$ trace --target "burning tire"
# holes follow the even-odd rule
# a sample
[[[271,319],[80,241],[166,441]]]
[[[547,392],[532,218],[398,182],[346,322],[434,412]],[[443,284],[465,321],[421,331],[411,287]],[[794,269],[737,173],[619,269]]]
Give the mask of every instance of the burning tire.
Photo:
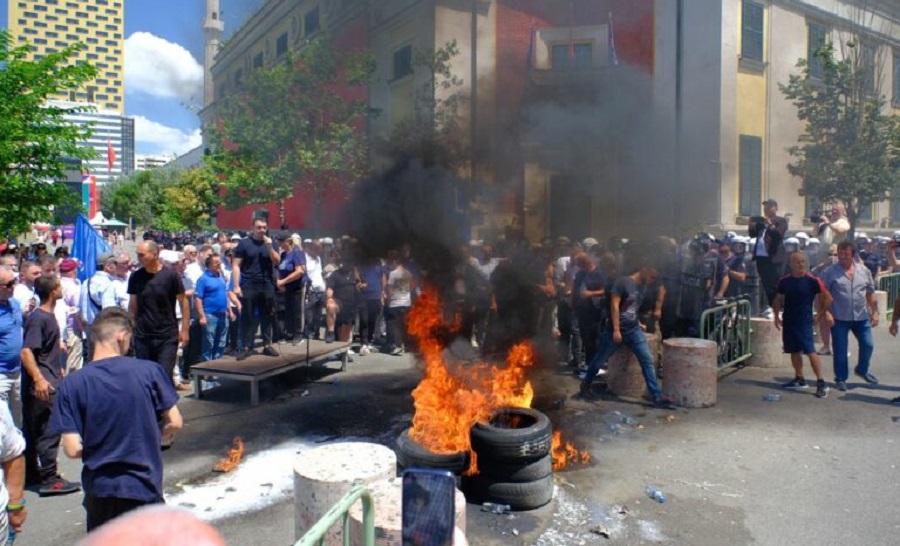
[[[532,510],[544,506],[552,500],[553,492],[553,478],[551,474],[539,479],[524,483],[515,483],[496,481],[486,476],[476,476],[464,479],[464,487],[468,501],[478,503],[489,502],[508,505],[515,511]]]
[[[479,475],[497,482],[518,483],[527,483],[542,479],[552,475],[552,457],[548,455],[533,461],[521,461],[517,463],[508,463],[493,461],[489,459],[478,459]]]
[[[542,458],[549,454],[552,443],[552,426],[546,415],[532,409],[522,408],[502,408],[494,411],[490,421],[484,424],[478,423],[471,429],[471,446],[478,455],[479,465],[488,461],[499,463],[516,463],[521,464],[523,460],[532,460]]]
[[[465,451],[452,454],[439,454],[431,452],[409,438],[409,429],[403,431],[397,439],[398,459],[399,464],[406,468],[414,467],[447,470],[457,474],[461,473],[468,467],[468,455]]]

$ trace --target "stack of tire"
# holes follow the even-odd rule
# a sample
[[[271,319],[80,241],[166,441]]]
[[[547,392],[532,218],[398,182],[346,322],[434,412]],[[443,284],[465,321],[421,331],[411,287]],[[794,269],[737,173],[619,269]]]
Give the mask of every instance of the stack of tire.
[[[433,453],[409,438],[409,429],[401,433],[397,440],[397,456],[398,464],[404,468],[423,468],[449,471],[458,476],[467,469],[469,462],[468,452],[459,452],[451,454],[443,454]]]
[[[552,426],[546,415],[533,409],[519,408],[503,408],[495,410],[489,423],[475,425],[471,432],[471,445],[477,457],[478,475],[463,478],[462,487],[468,501],[479,504],[486,502],[509,506],[515,512],[535,509],[550,503],[553,493],[552,458],[550,453],[552,442]]]

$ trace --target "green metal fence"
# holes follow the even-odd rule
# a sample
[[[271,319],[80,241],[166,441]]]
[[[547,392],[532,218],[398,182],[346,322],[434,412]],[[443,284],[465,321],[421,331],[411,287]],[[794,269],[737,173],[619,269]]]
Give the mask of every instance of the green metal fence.
[[[892,321],[893,309],[893,305],[895,301],[900,293],[900,273],[893,273],[884,275],[878,277],[877,284],[877,288],[878,290],[887,292],[887,308],[884,315],[888,322]]]
[[[350,542],[349,521],[349,510],[358,500],[362,500],[363,512],[363,546],[375,546],[374,504],[370,493],[366,486],[356,486],[331,508],[300,540],[296,542],[294,546],[323,546],[327,531],[340,520],[343,527],[343,542],[345,546],[349,546]]]
[[[752,357],[750,342],[751,322],[751,313],[750,302],[744,298],[722,304],[704,311],[701,317],[701,338],[716,342],[718,349],[718,368],[723,369],[736,365]]]

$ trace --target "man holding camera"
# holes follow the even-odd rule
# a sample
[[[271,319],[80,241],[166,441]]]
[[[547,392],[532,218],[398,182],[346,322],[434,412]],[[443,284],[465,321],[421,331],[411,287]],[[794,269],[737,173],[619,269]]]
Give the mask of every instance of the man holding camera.
[[[778,281],[786,260],[786,253],[783,242],[788,226],[788,221],[783,217],[777,216],[778,204],[774,199],[769,199],[763,202],[763,216],[753,217],[749,227],[749,235],[756,238],[756,243],[752,250],[763,289],[769,306],[774,301]],[[771,314],[771,307],[766,311]]]

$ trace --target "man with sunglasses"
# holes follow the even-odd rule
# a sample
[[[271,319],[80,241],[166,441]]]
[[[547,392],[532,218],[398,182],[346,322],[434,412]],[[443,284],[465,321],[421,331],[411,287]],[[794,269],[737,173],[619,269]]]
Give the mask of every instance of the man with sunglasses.
[[[20,270],[21,282],[15,287],[13,296],[18,302],[24,315],[26,316],[36,309],[39,303],[35,290],[35,280],[41,276],[41,267],[37,262],[30,261],[23,262]]]
[[[17,282],[17,274],[4,266],[0,266],[0,400],[8,404],[11,411],[20,404],[13,404],[13,400],[20,400],[21,367],[22,331],[24,319],[19,303],[12,295]],[[21,416],[15,416],[14,421],[17,425],[21,425]]]

